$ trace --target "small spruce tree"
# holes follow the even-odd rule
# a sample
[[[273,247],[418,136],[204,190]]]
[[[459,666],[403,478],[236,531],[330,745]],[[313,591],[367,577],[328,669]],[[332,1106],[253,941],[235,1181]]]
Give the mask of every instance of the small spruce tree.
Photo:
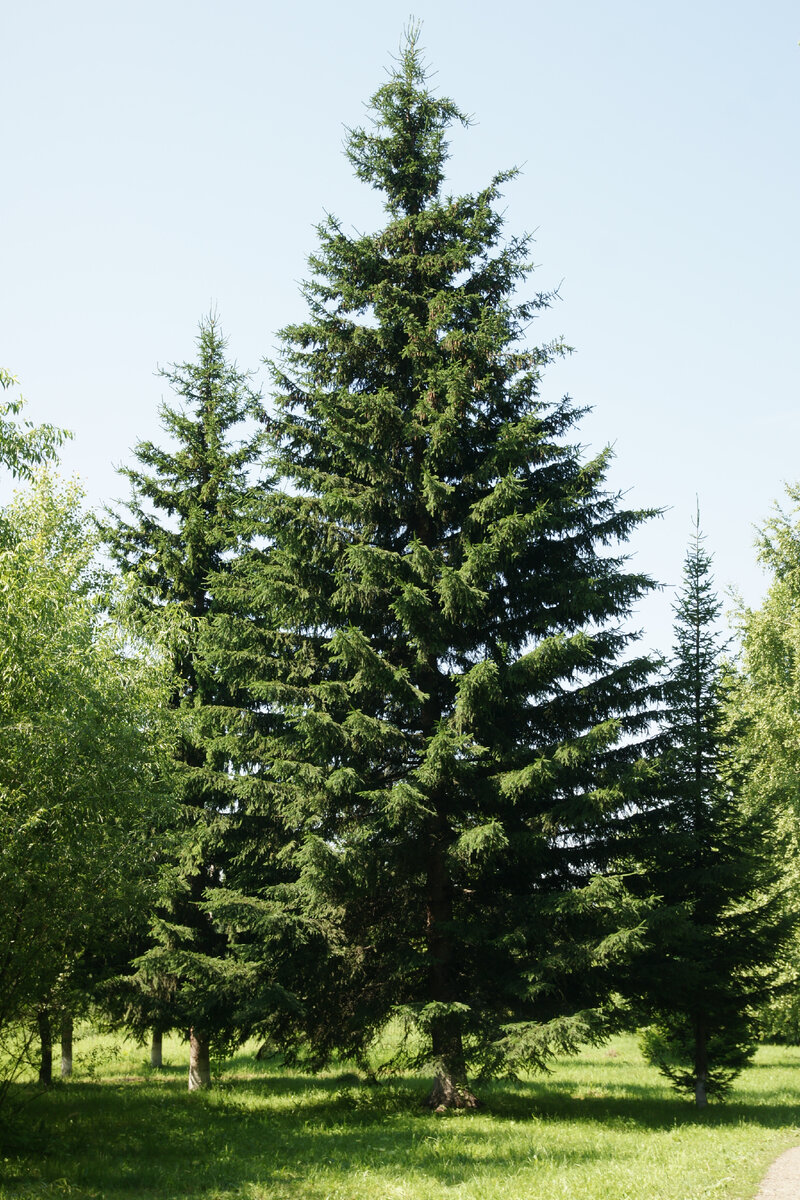
[[[182,820],[163,842],[162,903],[154,918],[154,942],[137,961],[138,1001],[128,1008],[137,1026],[151,1022],[157,1035],[170,1026],[190,1032],[190,1088],[210,1085],[209,1045],[235,1036],[240,992],[252,980],[232,949],[228,931],[213,919],[208,899],[228,881],[229,831],[243,800],[248,778],[235,770],[235,727],[244,701],[222,679],[214,664],[220,606],[212,581],[222,579],[257,534],[264,487],[252,474],[260,462],[264,434],[262,405],[247,376],[226,360],[226,343],[214,315],[200,322],[197,360],[161,371],[180,402],[161,405],[162,426],[174,445],[166,450],[144,441],[135,447],[140,466],[120,469],[131,484],[130,517],[115,516],[106,526],[107,543],[123,572],[136,576],[144,621],[156,609],[173,645],[176,682],[173,698]]]
[[[651,924],[651,945],[632,973],[652,1024],[643,1035],[644,1052],[677,1087],[693,1093],[697,1106],[705,1106],[709,1095],[723,1095],[754,1052],[757,1032],[754,1012],[775,982],[775,962],[790,923],[776,890],[778,875],[769,847],[767,813],[741,804],[737,749],[744,735],[741,717],[725,699],[730,682],[722,661],[724,646],[717,624],[722,606],[714,591],[710,557],[704,547],[697,514],[694,536],[684,562],[683,583],[675,604],[675,647],[666,695],[666,747],[662,761],[662,800],[644,818],[644,866],[649,888],[662,899]]]

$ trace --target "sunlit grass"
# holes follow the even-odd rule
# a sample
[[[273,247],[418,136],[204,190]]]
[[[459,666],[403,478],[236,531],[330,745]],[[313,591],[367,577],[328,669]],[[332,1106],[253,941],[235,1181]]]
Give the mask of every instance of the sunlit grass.
[[[778,1152],[800,1139],[800,1050],[766,1046],[738,1083],[729,1101],[700,1113],[672,1092],[643,1060],[632,1037],[560,1064],[551,1075],[515,1083],[497,1083],[479,1088],[484,1107],[477,1112],[434,1116],[420,1106],[429,1081],[410,1076],[375,1087],[360,1083],[346,1069],[306,1078],[244,1054],[220,1066],[212,1092],[189,1095],[186,1089],[187,1048],[175,1040],[165,1040],[165,1070],[151,1071],[145,1050],[130,1042],[86,1037],[77,1044],[75,1078],[30,1101],[20,1110],[4,1153],[0,1198],[63,1196],[116,1200],[158,1197],[167,1200],[428,1200],[596,1200],[742,1200],[753,1196],[765,1167]]]

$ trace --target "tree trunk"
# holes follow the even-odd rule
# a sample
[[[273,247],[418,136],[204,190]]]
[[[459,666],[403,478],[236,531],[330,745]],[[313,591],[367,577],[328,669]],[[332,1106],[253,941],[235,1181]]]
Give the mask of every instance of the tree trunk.
[[[449,1004],[456,1000],[453,972],[453,949],[451,932],[453,917],[452,897],[447,860],[447,822],[440,817],[432,837],[427,870],[427,942],[430,959],[430,975],[431,997],[434,1001]],[[432,1021],[431,1031],[435,1076],[434,1085],[425,1103],[439,1113],[452,1108],[476,1108],[478,1101],[467,1085],[467,1080],[461,1029],[458,1017],[445,1015]]]
[[[707,1087],[708,1065],[707,1038],[705,1029],[699,1021],[695,1026],[695,1065],[694,1069],[695,1081],[695,1098],[696,1106],[700,1108],[707,1106]]]
[[[40,1009],[37,1015],[37,1023],[40,1042],[40,1053],[39,1082],[45,1086],[50,1086],[52,1082],[52,1033],[49,1009]]]
[[[150,1064],[152,1068],[160,1069],[163,1068],[163,1035],[161,1029],[153,1027],[150,1052]]]
[[[425,1103],[437,1113],[453,1108],[478,1108],[479,1102],[468,1086],[461,1033],[460,1029],[445,1017],[433,1024],[432,1035],[435,1069],[434,1085]]]
[[[61,1016],[60,1031],[61,1059],[61,1078],[66,1079],[71,1077],[73,1069],[73,1018],[71,1013],[64,1011]]]
[[[209,1039],[192,1028],[190,1032],[190,1059],[188,1085],[189,1091],[207,1088],[211,1086],[209,1051]]]

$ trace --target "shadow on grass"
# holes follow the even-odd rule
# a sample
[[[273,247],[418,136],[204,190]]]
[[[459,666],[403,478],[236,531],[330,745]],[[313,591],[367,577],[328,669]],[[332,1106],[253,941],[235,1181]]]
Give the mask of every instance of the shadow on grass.
[[[375,1196],[381,1195],[381,1182],[415,1172],[444,1189],[467,1182],[488,1163],[497,1173],[514,1172],[539,1155],[564,1166],[612,1158],[614,1151],[606,1138],[579,1138],[555,1152],[549,1144],[548,1125],[558,1121],[655,1131],[682,1125],[738,1125],[743,1122],[772,1130],[797,1123],[797,1107],[789,1103],[730,1103],[712,1106],[701,1115],[680,1098],[654,1098],[652,1087],[610,1084],[588,1091],[540,1082],[485,1085],[481,1091],[486,1106],[477,1112],[436,1117],[421,1107],[429,1081],[415,1078],[373,1087],[351,1083],[352,1076],[311,1078],[243,1064],[246,1077],[225,1071],[212,1092],[188,1095],[183,1074],[144,1072],[121,1081],[78,1081],[56,1088],[25,1110],[28,1126],[25,1150],[7,1160],[3,1197],[62,1194],[107,1200],[268,1195],[271,1200],[292,1200],[324,1194],[333,1179],[342,1187],[351,1173],[374,1175]],[[505,1136],[511,1122],[530,1122],[524,1137]]]
[[[520,1120],[534,1116],[539,1119],[564,1120],[639,1127],[644,1131],[668,1130],[680,1125],[734,1126],[743,1123],[771,1130],[798,1124],[798,1102],[750,1102],[733,1098],[725,1102],[712,1101],[706,1109],[698,1110],[691,1099],[667,1093],[663,1098],[654,1098],[652,1086],[603,1084],[602,1089],[549,1089],[543,1084],[514,1085],[513,1091],[500,1089],[495,1083],[481,1093],[494,1118]]]

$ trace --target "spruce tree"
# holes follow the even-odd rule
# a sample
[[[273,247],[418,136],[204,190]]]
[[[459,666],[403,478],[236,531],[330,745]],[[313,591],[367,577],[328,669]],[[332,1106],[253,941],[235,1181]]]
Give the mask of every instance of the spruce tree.
[[[273,499],[270,561],[232,574],[231,584],[275,622],[258,656],[254,631],[253,686],[274,719],[269,757],[272,794],[304,832],[300,881],[307,911],[329,935],[330,954],[306,991],[302,1027],[319,1059],[337,1050],[363,1057],[375,1033],[394,1015],[411,1030],[403,1061],[434,1063],[433,1107],[473,1105],[467,1071],[498,1072],[541,1061],[599,1030],[607,962],[625,942],[617,887],[591,878],[608,867],[606,821],[626,803],[648,718],[650,663],[632,653],[623,621],[651,582],[628,568],[617,547],[648,514],[624,508],[604,484],[609,452],[585,462],[570,438],[581,413],[567,398],[549,405],[539,396],[541,370],[566,350],[560,342],[527,350],[522,340],[551,295],[516,301],[514,288],[527,277],[528,238],[503,239],[498,197],[513,172],[498,175],[479,193],[452,197],[443,192],[448,125],[468,122],[454,103],[431,92],[414,29],[389,79],[372,99],[373,128],[350,131],[346,151],[358,178],[382,194],[388,223],[374,235],[349,234],[333,216],[319,227],[320,244],[305,291],[309,318],[282,331],[282,355],[276,366],[275,468],[287,484]]]
[[[666,747],[662,758],[662,801],[646,816],[643,861],[648,886],[661,900],[652,922],[650,947],[633,974],[652,1024],[642,1037],[646,1054],[677,1087],[692,1092],[698,1106],[705,1106],[709,1095],[723,1095],[755,1050],[757,1031],[755,1011],[775,983],[775,962],[790,922],[776,892],[777,872],[769,851],[769,824],[765,810],[742,806],[738,748],[745,737],[742,717],[725,698],[733,682],[723,666],[724,643],[717,626],[722,606],[714,591],[710,557],[704,546],[697,515],[694,536],[684,562],[683,583],[675,604],[675,645],[666,696]]]
[[[257,534],[264,487],[253,475],[260,461],[264,432],[260,395],[250,386],[249,377],[226,360],[226,342],[214,315],[200,322],[197,360],[161,370],[179,402],[161,404],[161,425],[173,444],[166,450],[144,441],[135,448],[140,466],[120,469],[131,485],[128,520],[119,515],[105,528],[110,550],[123,571],[137,580],[143,623],[155,612],[173,647],[176,684],[172,699],[182,820],[163,844],[162,905],[154,918],[154,944],[139,959],[134,981],[140,990],[134,1024],[152,1023],[157,1033],[174,1026],[189,1031],[191,1054],[189,1088],[209,1085],[209,1051],[212,1040],[235,1036],[237,1007],[247,974],[231,949],[229,933],[211,915],[208,897],[227,883],[230,826],[242,803],[248,779],[235,769],[236,726],[244,701],[221,678],[215,664],[219,602],[212,583],[225,575]]]

